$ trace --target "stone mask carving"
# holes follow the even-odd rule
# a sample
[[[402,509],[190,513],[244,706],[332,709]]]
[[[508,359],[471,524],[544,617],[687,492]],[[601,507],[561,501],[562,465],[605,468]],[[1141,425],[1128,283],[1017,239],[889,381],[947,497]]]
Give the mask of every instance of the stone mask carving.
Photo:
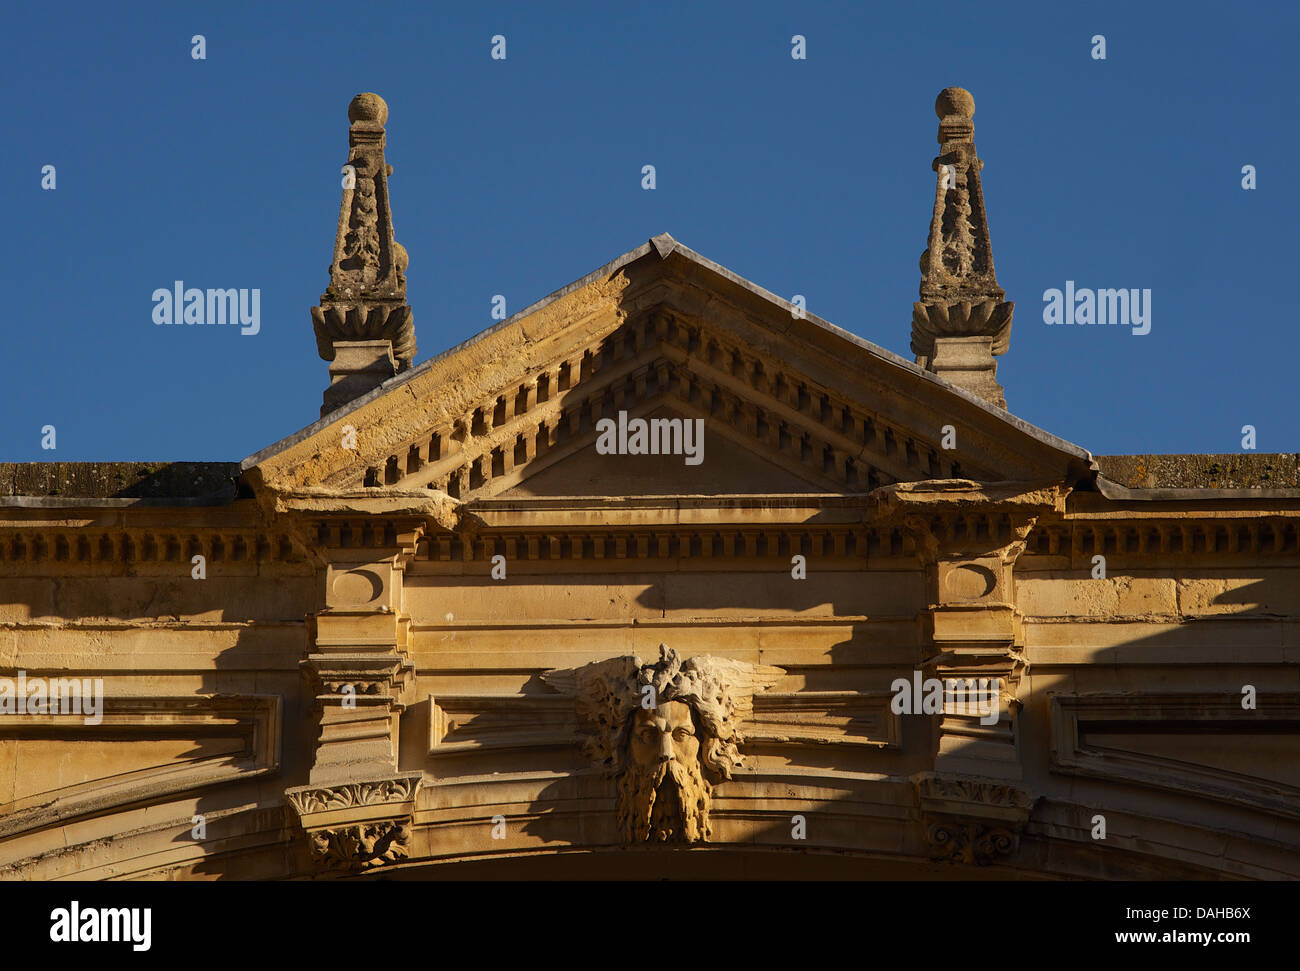
[[[583,752],[617,781],[619,830],[625,842],[632,844],[648,842],[692,843],[709,841],[712,787],[744,764],[738,748],[743,739],[739,726],[753,711],[753,693],[769,688],[785,673],[781,668],[704,655],[682,662],[674,650],[661,643],[659,662],[644,665],[638,657],[626,656],[544,674],[542,679],[563,693],[573,695],[588,733]]]

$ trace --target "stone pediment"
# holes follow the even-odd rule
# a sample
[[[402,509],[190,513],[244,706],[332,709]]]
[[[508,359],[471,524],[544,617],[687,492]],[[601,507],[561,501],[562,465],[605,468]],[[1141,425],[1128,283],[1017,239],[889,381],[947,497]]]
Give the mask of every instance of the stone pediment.
[[[827,489],[799,470],[779,463],[778,456],[764,454],[727,429],[708,429],[700,439],[691,434],[692,456],[659,449],[666,432],[671,447],[679,429],[699,428],[700,418],[692,416],[674,400],[655,400],[640,408],[628,410],[622,425],[624,452],[602,453],[601,445],[618,442],[620,420],[612,418],[606,443],[598,434],[576,449],[565,453],[562,461],[538,462],[516,485],[497,494],[509,498],[577,496],[710,496],[752,493],[760,487],[768,494],[822,493]]]
[[[400,375],[242,463],[255,487],[281,493],[309,488],[435,490],[464,501],[506,495],[864,493],[889,484],[937,479],[1078,481],[1091,475],[1091,456],[899,357],[805,313],[662,235],[465,343]],[[692,428],[704,430],[701,461],[691,462]],[[638,441],[640,421],[650,441]]]

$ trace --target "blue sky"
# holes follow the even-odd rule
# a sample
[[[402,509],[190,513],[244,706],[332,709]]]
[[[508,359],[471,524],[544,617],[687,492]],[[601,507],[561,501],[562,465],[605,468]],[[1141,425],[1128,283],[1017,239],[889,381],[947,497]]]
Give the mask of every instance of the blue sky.
[[[1294,4],[713,3],[696,1],[646,4],[36,3],[8,7],[0,73],[7,96],[0,279],[7,296],[1,461],[238,460],[314,421],[329,375],[316,353],[309,313],[328,281],[351,96],[373,90],[389,102],[388,155],[397,238],[410,252],[409,288],[422,361],[491,325],[491,296],[504,294],[511,314],[663,231],[778,295],[806,294],[809,311],[905,357],[933,196],[937,93],[948,84],[970,89],[998,279],[1016,305],[1010,352],[998,361],[1011,412],[1096,453],[1241,451],[1241,426],[1255,425],[1260,452],[1300,452],[1300,408],[1295,405],[1297,198],[1296,53],[1300,11]],[[153,325],[151,293],[180,279],[192,287],[261,288],[261,333]],[[1078,286],[1152,289],[1152,332],[1044,325],[1042,292],[1069,279]],[[489,58],[492,35],[507,37],[507,60]],[[807,37],[807,60],[791,59],[791,35]],[[656,165],[657,189],[641,189],[642,165]],[[205,35],[206,60],[191,59],[191,35]],[[1255,165],[1259,188],[1243,191],[1241,168]],[[41,190],[41,167],[56,165],[56,189]],[[1106,60],[1091,58],[1093,34],[1106,36]],[[45,424],[57,428],[56,450],[40,448]]]

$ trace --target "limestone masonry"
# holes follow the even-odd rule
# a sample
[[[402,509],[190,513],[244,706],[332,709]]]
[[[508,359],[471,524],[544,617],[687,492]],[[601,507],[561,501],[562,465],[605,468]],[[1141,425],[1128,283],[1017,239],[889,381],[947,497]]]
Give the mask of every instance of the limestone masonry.
[[[1294,454],[1097,456],[1013,417],[996,369],[1010,349],[1013,306],[997,283],[969,92],[941,92],[934,197],[907,360],[816,318],[661,234],[462,345],[418,365],[406,252],[394,237],[384,100],[364,93],[351,102],[348,165],[328,284],[311,314],[323,378],[319,421],[241,462],[14,464],[0,466],[0,879],[257,879],[482,877],[1297,879],[1300,870],[1300,464]]]

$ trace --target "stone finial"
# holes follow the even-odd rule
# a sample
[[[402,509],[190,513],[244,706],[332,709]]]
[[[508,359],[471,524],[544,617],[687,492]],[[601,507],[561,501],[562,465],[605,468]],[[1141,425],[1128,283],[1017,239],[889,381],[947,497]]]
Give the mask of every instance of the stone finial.
[[[980,176],[983,163],[977,156],[973,138],[974,99],[967,90],[951,86],[941,91],[934,106],[940,121],[938,132],[941,153],[932,163],[937,181],[928,247],[921,256],[920,301],[914,304],[911,345],[917,364],[1005,409],[1006,405],[1002,386],[996,380],[996,356],[1007,352],[1014,304],[1004,301],[1005,292],[997,286]]]
[[[393,172],[384,159],[388,106],[378,94],[359,93],[348,106],[350,155],[343,173],[343,191],[329,284],[312,314],[319,355],[330,364],[332,382],[325,392],[322,417],[411,366],[416,350],[412,313],[406,302],[406,273],[408,258],[405,249],[395,241],[388,190],[388,177]]]

